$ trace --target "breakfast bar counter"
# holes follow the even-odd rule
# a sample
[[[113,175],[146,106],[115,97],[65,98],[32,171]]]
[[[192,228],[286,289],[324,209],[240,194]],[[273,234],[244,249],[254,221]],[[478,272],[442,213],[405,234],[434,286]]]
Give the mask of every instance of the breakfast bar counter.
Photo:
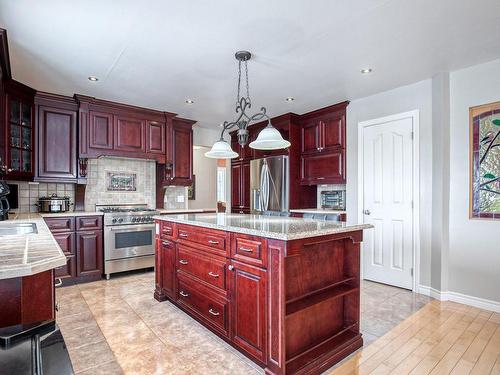
[[[264,368],[267,374],[320,374],[363,345],[359,329],[360,319],[360,245],[364,230],[372,227],[368,225],[348,225],[342,222],[328,222],[294,218],[236,214],[187,214],[156,217],[156,279],[155,298],[160,301],[169,300]]]

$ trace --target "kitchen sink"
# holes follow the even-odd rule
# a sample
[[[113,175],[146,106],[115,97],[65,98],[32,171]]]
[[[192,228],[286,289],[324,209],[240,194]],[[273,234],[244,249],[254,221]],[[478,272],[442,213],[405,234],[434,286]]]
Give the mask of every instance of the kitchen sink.
[[[0,236],[17,235],[29,234],[34,233],[38,233],[36,223],[0,223]]]

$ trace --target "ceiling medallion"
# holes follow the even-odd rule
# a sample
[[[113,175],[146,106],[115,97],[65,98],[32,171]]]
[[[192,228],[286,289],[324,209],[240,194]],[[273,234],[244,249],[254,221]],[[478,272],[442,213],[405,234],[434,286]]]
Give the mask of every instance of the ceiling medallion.
[[[279,131],[272,126],[270,117],[266,113],[266,107],[261,107],[260,112],[250,115],[245,112],[251,108],[251,101],[249,92],[248,73],[247,61],[251,59],[251,53],[247,51],[239,51],[235,53],[235,57],[238,61],[238,71],[237,94],[235,111],[237,115],[237,119],[231,122],[225,121],[222,125],[223,129],[220,138],[205,155],[207,157],[221,159],[229,159],[238,157],[238,155],[224,139],[224,132],[232,129],[237,128],[238,143],[243,147],[247,144],[249,135],[248,126],[253,122],[267,119],[268,123],[266,127],[259,133],[257,139],[250,143],[249,147],[256,149],[268,150],[273,149],[282,149],[290,146],[290,142],[283,139]],[[244,64],[245,72],[246,96],[241,96],[241,80],[242,64]]]

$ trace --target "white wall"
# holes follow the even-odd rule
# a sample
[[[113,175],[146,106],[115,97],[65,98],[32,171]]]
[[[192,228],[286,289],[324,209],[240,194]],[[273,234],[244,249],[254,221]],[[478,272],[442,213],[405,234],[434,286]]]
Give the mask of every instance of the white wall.
[[[358,181],[358,123],[364,121],[414,110],[419,110],[420,124],[420,230],[421,237],[420,242],[421,249],[420,266],[420,284],[431,285],[431,255],[430,251],[431,235],[431,224],[429,218],[432,206],[432,83],[430,79],[413,84],[377,94],[369,97],[353,100],[348,107],[347,112],[347,197],[346,205],[348,222],[358,222],[361,218],[361,206],[357,203]]]
[[[196,189],[195,200],[188,200],[188,208],[208,208],[215,209],[217,205],[216,202],[216,184],[217,160],[208,158],[203,155],[210,149],[206,147],[195,146],[193,153],[193,172],[196,177]]]
[[[450,76],[450,105],[451,109],[450,118],[451,125],[450,138],[450,194],[449,227],[450,242],[449,265],[449,290],[455,292],[500,302],[500,221],[469,219],[469,107],[493,102],[500,101],[500,59],[492,62],[453,72]]]

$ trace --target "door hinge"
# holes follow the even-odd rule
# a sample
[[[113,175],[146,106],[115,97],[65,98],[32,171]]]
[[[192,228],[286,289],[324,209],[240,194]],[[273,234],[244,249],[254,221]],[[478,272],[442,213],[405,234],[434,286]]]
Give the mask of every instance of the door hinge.
[[[410,137],[412,141],[414,138],[414,133],[413,130],[410,134]]]
[[[410,270],[410,273],[413,278],[414,271],[413,266]]]
[[[415,201],[411,200],[411,207],[413,210],[414,206],[414,202]]]

